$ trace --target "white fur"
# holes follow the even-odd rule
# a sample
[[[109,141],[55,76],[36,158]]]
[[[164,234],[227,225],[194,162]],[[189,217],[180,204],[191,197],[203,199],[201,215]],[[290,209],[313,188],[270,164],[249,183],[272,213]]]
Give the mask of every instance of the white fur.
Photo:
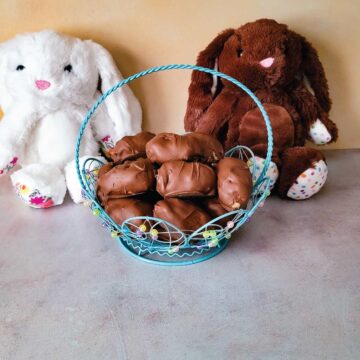
[[[66,182],[68,186],[70,195],[75,203],[80,203],[84,201],[82,194],[81,187],[77,174],[75,165],[75,161],[71,161],[65,168],[65,174]],[[86,166],[89,171],[92,171],[99,168],[99,162],[93,162]],[[89,157],[85,156],[79,159],[80,169],[81,171],[85,162]],[[102,157],[95,157],[102,162],[105,163],[108,162]],[[84,177],[82,175],[83,181],[85,181]]]
[[[14,157],[19,157],[18,163],[23,166],[31,164],[49,164],[63,172],[66,165],[73,160],[77,135],[81,123],[90,108],[101,94],[123,79],[108,51],[98,44],[88,40],[82,40],[62,35],[50,30],[20,35],[0,45],[0,101],[5,114],[0,124],[0,169],[5,168]],[[99,148],[97,142],[110,134],[115,141],[126,135],[133,135],[141,130],[141,109],[139,103],[128,86],[126,85],[110,95],[95,113],[90,125],[85,131],[80,152],[80,156],[96,156]],[[39,90],[35,84],[35,80],[45,80],[52,83],[47,90]],[[71,72],[65,71],[67,64],[72,66]],[[16,70],[19,65],[25,66],[24,70]],[[99,79],[101,84],[101,93],[98,89]],[[72,186],[68,182],[68,188]]]

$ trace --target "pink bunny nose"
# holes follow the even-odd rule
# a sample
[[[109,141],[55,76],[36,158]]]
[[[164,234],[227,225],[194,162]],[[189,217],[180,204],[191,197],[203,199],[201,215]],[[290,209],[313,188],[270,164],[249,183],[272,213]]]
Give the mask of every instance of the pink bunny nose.
[[[273,57],[270,57],[266,58],[260,61],[260,65],[266,68],[268,68],[273,64],[274,60],[274,58]]]
[[[36,80],[35,83],[38,89],[43,90],[45,90],[50,87],[51,83],[45,80]]]

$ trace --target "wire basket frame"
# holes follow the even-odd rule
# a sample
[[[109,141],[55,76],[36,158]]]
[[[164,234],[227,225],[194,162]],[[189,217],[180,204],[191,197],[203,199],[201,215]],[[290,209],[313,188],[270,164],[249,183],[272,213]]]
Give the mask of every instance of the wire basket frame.
[[[162,265],[185,265],[192,264],[206,260],[220,253],[226,246],[233,233],[249,220],[259,206],[261,206],[270,194],[269,188],[270,180],[266,175],[272,155],[273,141],[272,131],[268,115],[257,97],[244,85],[235,79],[218,71],[193,65],[183,64],[172,64],[152,68],[133,75],[123,80],[107,91],[100,97],[85,117],[79,131],[75,152],[75,161],[78,178],[82,187],[83,195],[86,199],[85,204],[90,207],[94,215],[99,217],[102,221],[102,225],[110,231],[112,237],[116,238],[121,246],[132,255],[145,261]],[[158,71],[187,69],[205,72],[226,79],[239,87],[251,97],[261,112],[267,129],[268,139],[268,148],[264,166],[259,177],[255,180],[255,156],[249,148],[242,146],[237,146],[227,152],[225,156],[239,158],[247,162],[253,175],[253,190],[246,209],[241,209],[230,212],[212,220],[195,231],[180,230],[175,225],[161,219],[153,217],[135,217],[127,219],[121,226],[115,223],[102,207],[96,196],[96,185],[98,170],[104,163],[95,158],[88,158],[80,169],[79,157],[81,140],[87,124],[96,110],[106,98],[119,88],[133,80]],[[141,225],[136,225],[140,219]]]

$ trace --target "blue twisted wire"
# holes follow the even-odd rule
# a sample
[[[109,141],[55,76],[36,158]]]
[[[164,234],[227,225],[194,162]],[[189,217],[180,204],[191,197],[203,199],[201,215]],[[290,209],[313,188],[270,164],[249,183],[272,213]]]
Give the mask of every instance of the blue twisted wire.
[[[268,139],[268,147],[264,167],[255,185],[255,188],[264,178],[270,163],[273,149],[273,136],[270,121],[264,108],[259,100],[252,91],[239,81],[221,72],[211,69],[194,65],[186,64],[168,64],[170,65],[157,66],[135,74],[121,81],[103,94],[97,101],[89,111],[82,123],[78,135],[75,152],[75,161],[77,174],[82,188],[86,193],[86,188],[81,175],[79,159],[81,140],[86,127],[90,119],[96,110],[108,96],[119,88],[132,81],[146,75],[157,72],[168,70],[175,70],[179,69],[194,70],[211,74],[227,80],[238,86],[250,96],[260,110],[266,124]]]

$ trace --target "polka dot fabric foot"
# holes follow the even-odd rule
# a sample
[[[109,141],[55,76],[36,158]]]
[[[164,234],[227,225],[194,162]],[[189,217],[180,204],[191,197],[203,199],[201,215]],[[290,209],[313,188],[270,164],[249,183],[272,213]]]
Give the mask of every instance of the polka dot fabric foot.
[[[269,190],[272,190],[279,176],[279,172],[277,166],[274,162],[271,161],[268,169],[265,176],[270,178],[270,185]],[[255,182],[258,179],[264,167],[265,161],[263,158],[255,156]],[[248,163],[249,168],[252,173],[253,170],[253,165],[252,160],[249,160]],[[260,192],[264,192],[265,185],[260,186]]]
[[[312,167],[306,170],[297,178],[295,182],[290,188],[287,194],[288,197],[295,200],[302,200],[307,199],[311,197],[320,191],[327,179],[328,169],[326,163],[322,160],[314,163]]]

